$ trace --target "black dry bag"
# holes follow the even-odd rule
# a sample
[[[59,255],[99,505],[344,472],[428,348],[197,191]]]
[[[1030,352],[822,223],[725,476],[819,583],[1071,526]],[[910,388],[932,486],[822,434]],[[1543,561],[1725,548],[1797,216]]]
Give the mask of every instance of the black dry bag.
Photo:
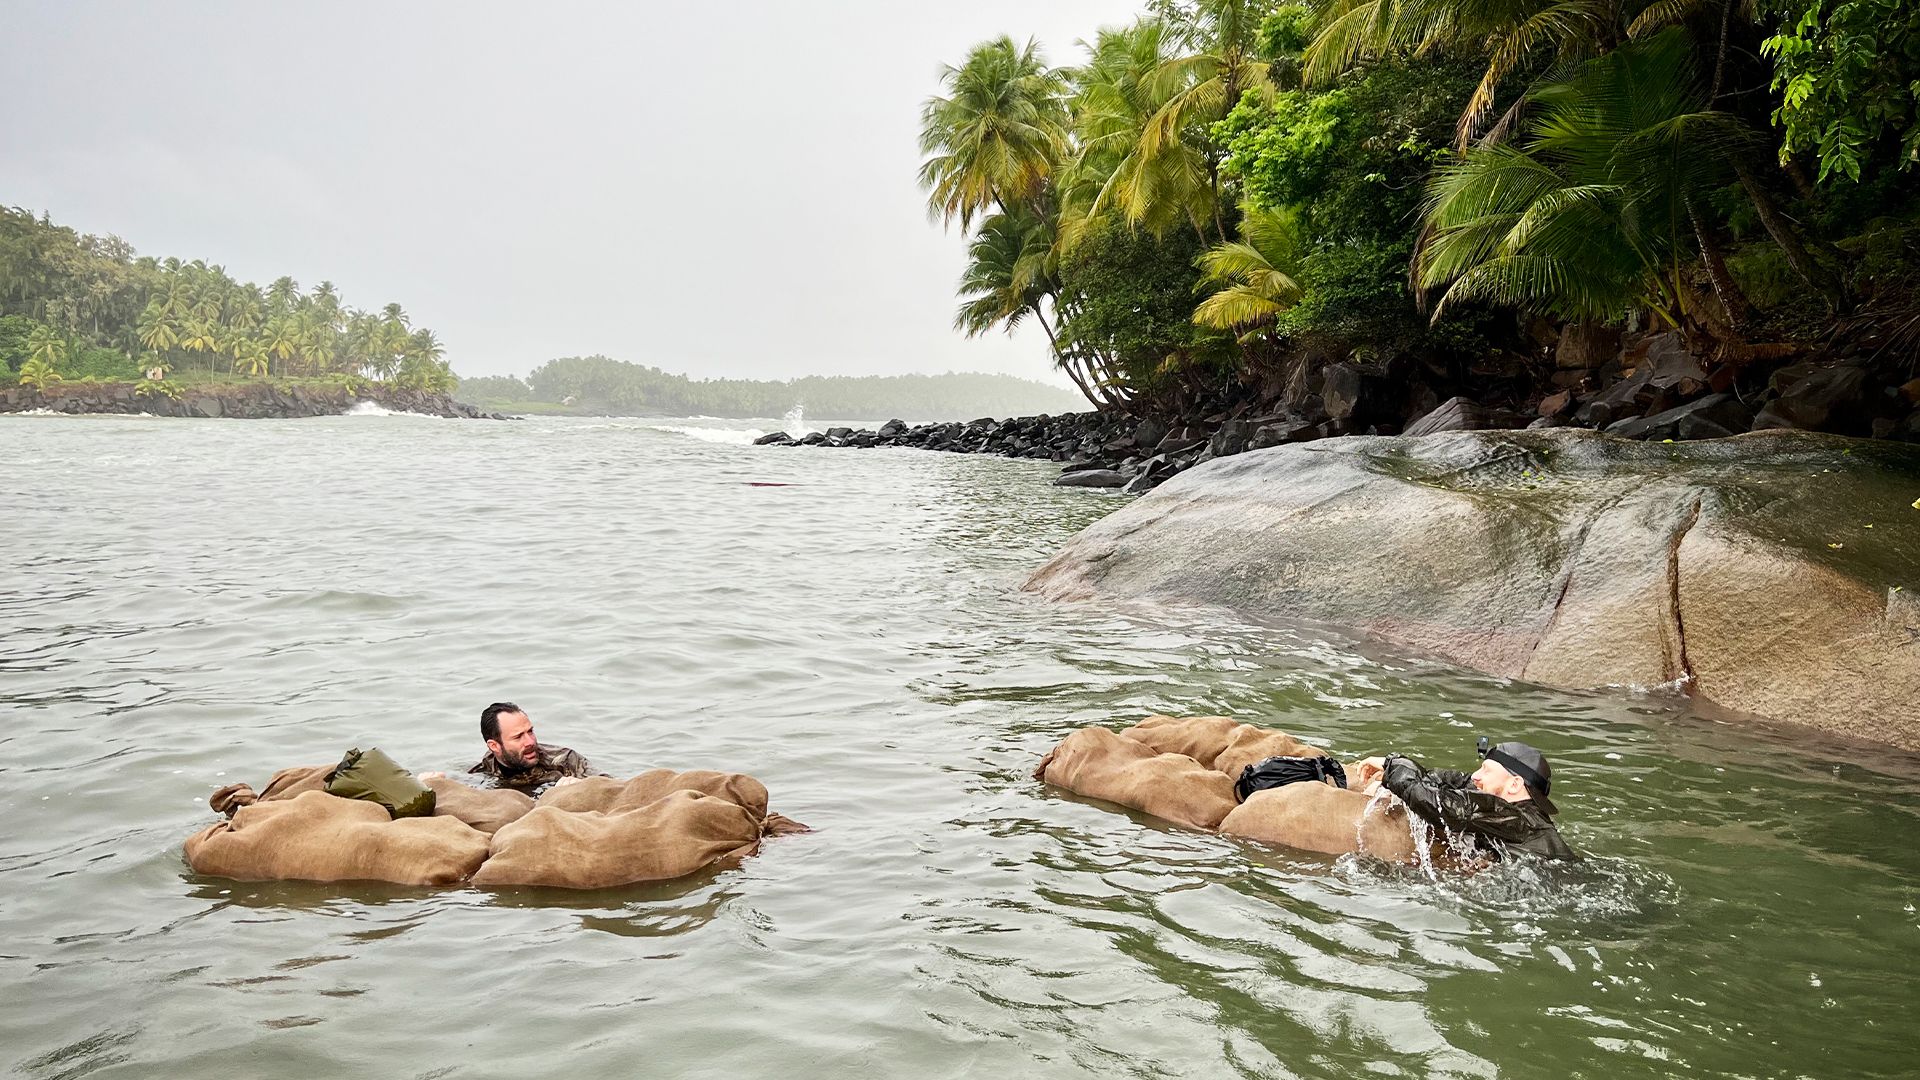
[[[1238,800],[1243,802],[1254,792],[1298,782],[1320,782],[1331,778],[1337,787],[1346,788],[1344,767],[1331,756],[1305,757],[1275,756],[1245,767],[1235,786],[1235,793]]]

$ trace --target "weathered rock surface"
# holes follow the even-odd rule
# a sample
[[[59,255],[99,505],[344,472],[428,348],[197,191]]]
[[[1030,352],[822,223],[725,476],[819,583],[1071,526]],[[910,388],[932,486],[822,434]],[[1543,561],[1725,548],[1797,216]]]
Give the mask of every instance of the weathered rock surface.
[[[1265,616],[1334,623],[1499,675],[1568,688],[1673,685],[1732,710],[1920,750],[1920,508],[1920,447],[1798,432],[1766,432],[1710,441],[1668,444],[1628,441],[1579,430],[1352,438],[1248,453],[1187,471],[1083,532],[1026,585],[1055,599],[1131,598],[1219,605]]]

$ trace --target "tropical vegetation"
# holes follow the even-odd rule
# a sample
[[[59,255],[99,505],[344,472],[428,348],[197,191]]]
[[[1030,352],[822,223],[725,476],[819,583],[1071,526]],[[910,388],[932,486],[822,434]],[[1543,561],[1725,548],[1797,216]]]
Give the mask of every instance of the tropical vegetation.
[[[87,235],[21,209],[0,207],[0,357],[15,381],[42,388],[57,379],[143,380],[157,387],[170,373],[209,379],[287,377],[373,378],[421,390],[449,391],[455,382],[435,332],[415,325],[397,302],[372,311],[348,305],[330,281],[306,290],[285,276],[264,287],[235,279],[219,265],[140,256],[120,237]]]
[[[653,367],[597,356],[550,359],[521,379],[510,375],[460,379],[458,397],[483,408],[496,411],[668,416],[781,417],[797,406],[811,417],[874,420],[896,417],[925,421],[1072,411],[1077,400],[1072,390],[1008,376],[976,373],[884,376],[819,376],[777,381],[733,379],[692,379]]]
[[[1680,332],[1695,353],[1728,364],[1781,353],[1781,343],[1920,326],[1920,186],[1920,9],[1902,0],[1780,0],[1772,5],[1694,0],[1323,0],[1310,7],[1269,0],[1153,0],[1131,24],[1098,29],[1069,64],[1054,66],[1036,43],[1004,36],[981,43],[943,73],[941,91],[922,106],[922,179],[932,216],[970,237],[955,326],[968,335],[1037,324],[1057,365],[1101,408],[1152,412],[1249,392],[1299,399],[1325,364],[1350,361],[1454,383],[1543,380],[1553,366],[1539,345],[1569,324]]]

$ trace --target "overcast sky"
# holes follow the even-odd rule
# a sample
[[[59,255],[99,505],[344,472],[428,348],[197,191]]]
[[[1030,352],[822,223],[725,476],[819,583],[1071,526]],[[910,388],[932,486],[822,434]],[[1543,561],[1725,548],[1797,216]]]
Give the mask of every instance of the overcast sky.
[[[458,374],[523,373],[548,357],[596,352],[693,374],[779,378],[818,373],[997,371],[1056,381],[1038,330],[965,341],[950,329],[964,240],[927,221],[916,179],[919,106],[971,44],[999,33],[1038,37],[1055,64],[1081,58],[1074,41],[1133,16],[1134,0],[976,1],[950,5],[868,1],[831,4],[191,4],[15,3],[0,46],[0,202],[44,211],[81,231],[120,234],[144,254],[206,259],[244,280],[335,281],[349,303],[374,310],[391,300],[440,334]]]

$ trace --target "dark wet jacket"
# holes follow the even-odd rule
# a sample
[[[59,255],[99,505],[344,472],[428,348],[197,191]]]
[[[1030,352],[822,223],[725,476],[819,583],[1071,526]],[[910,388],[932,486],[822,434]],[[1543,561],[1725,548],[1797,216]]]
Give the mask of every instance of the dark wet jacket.
[[[490,753],[468,770],[469,774],[477,774],[488,778],[484,786],[507,788],[535,795],[561,778],[606,775],[595,770],[583,756],[566,747],[543,747],[539,748],[539,763],[522,768],[506,768]]]
[[[1453,833],[1471,837],[1481,850],[1497,858],[1512,850],[1552,859],[1577,860],[1581,857],[1562,839],[1550,817],[1534,801],[1511,802],[1473,787],[1469,774],[1453,770],[1427,770],[1415,761],[1397,754],[1385,758],[1383,785],[1421,819]]]

